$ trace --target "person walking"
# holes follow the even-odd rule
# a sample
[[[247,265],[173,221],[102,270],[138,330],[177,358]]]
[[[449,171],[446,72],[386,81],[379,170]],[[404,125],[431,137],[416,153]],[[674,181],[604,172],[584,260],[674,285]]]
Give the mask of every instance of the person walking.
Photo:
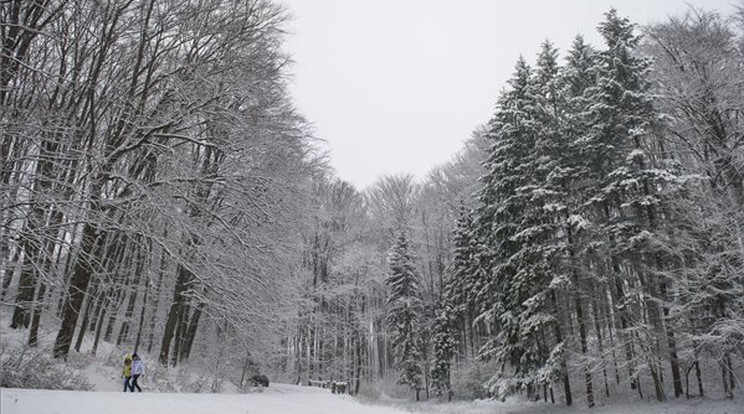
[[[132,363],[131,367],[132,381],[130,385],[130,389],[133,393],[136,386],[137,392],[143,392],[138,384],[138,378],[145,375],[145,367],[144,362],[135,352],[132,356]]]
[[[124,363],[122,371],[122,375],[124,379],[124,392],[130,389],[133,393],[133,389],[131,386],[130,381],[132,377],[132,358],[129,354],[125,355]]]

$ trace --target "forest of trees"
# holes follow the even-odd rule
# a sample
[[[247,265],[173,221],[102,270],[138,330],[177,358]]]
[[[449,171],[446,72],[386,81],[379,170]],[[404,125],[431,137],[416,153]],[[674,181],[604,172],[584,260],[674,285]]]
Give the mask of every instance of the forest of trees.
[[[123,1],[9,0],[0,4],[2,51],[0,58],[0,191],[0,304],[10,326],[27,334],[28,347],[39,347],[41,334],[51,335],[49,354],[64,361],[71,353],[96,352],[101,340],[153,356],[163,368],[206,359],[241,384],[248,370],[262,370],[278,380],[302,383],[323,378],[349,381],[354,393],[367,385],[398,382],[417,397],[502,398],[518,392],[531,398],[592,405],[629,392],[654,399],[703,395],[714,389],[729,397],[740,391],[744,360],[744,4],[732,17],[700,10],[640,28],[612,9],[597,26],[605,44],[589,45],[579,35],[563,55],[547,40],[532,63],[520,57],[490,119],[474,132],[451,162],[436,168],[421,182],[408,175],[386,176],[364,190],[334,177],[307,121],[294,108],[287,90],[290,58],[282,52],[287,12],[269,0],[129,0]]]

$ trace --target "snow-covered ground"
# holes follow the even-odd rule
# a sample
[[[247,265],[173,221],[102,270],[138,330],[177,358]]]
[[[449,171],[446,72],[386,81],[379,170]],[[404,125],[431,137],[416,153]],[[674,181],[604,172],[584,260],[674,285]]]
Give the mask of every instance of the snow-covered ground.
[[[67,364],[62,365],[70,372],[82,376],[95,391],[62,391],[0,388],[0,414],[115,414],[119,413],[174,414],[208,413],[213,414],[367,414],[395,414],[416,413],[439,414],[518,414],[536,413],[649,414],[744,414],[744,400],[738,391],[734,401],[717,398],[693,399],[681,399],[661,404],[650,401],[638,401],[635,396],[614,401],[610,404],[589,409],[582,406],[566,407],[562,405],[528,402],[516,397],[503,402],[491,401],[454,401],[450,403],[432,401],[418,402],[387,397],[355,399],[347,395],[335,395],[324,389],[274,383],[262,392],[240,393],[234,385],[227,381],[221,388],[223,393],[208,393],[209,387],[203,386],[198,394],[189,392],[199,380],[208,376],[196,366],[182,367],[178,370],[167,370],[154,363],[155,355],[142,354],[149,363],[147,375],[140,381],[145,393],[121,393],[120,357],[129,350],[104,342],[100,344],[97,357],[90,354],[91,342],[87,337],[79,353],[72,352]],[[20,350],[26,339],[27,332],[8,329],[7,313],[0,315],[0,357],[5,351],[5,357]],[[55,332],[42,328],[40,353],[50,354]],[[712,390],[711,395],[720,395]],[[576,401],[581,399],[577,392]]]
[[[141,413],[154,414],[158,413],[227,414],[286,414],[290,413],[317,414],[341,413],[348,414],[393,414],[402,412],[392,408],[367,406],[360,403],[347,396],[333,395],[328,390],[279,384],[273,384],[265,392],[259,393],[235,394],[139,393],[107,392],[82,392],[15,389],[2,389],[2,404],[0,408],[3,414],[124,414]]]
[[[517,398],[502,403],[494,401],[482,401],[439,403],[424,402],[419,404],[409,403],[403,405],[396,403],[397,408],[417,413],[438,414],[565,414],[573,413],[594,414],[744,414],[744,400],[733,401],[701,400],[687,400],[683,399],[665,403],[656,403],[635,401],[592,408],[581,406],[568,407],[560,404],[553,404],[525,402]]]
[[[2,389],[1,413],[6,414],[126,414],[138,413],[155,414],[159,413],[198,414],[288,414],[292,413],[313,414],[330,414],[334,413],[353,414],[394,414],[402,412],[390,407],[376,407],[361,404],[348,396],[331,394],[329,390],[280,384],[273,384],[262,393],[233,394],[139,393],[107,392],[83,392],[16,389]]]
[[[503,403],[490,401],[439,403],[429,402],[417,403],[394,400],[384,400],[374,404],[364,404],[348,396],[330,394],[330,390],[282,384],[273,384],[263,392],[240,394],[141,393],[57,391],[22,389],[0,389],[0,411],[4,414],[122,414],[142,413],[151,414],[321,414],[402,414],[410,412],[440,414],[487,414],[567,413],[668,414],[744,414],[743,401],[722,401],[698,400],[659,404],[644,404],[636,403],[616,405],[592,409],[535,403],[527,403],[514,400]]]

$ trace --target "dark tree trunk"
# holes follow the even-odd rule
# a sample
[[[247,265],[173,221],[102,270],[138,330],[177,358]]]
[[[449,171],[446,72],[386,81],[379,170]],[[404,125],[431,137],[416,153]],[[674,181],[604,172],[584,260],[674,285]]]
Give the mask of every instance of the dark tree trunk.
[[[565,354],[561,359],[561,380],[563,384],[566,406],[572,406],[572,395]],[[557,343],[563,343],[563,337],[559,321],[563,320],[563,313],[559,306],[555,293],[555,291],[551,291],[551,296],[553,305],[559,317],[557,322],[553,324],[554,335]]]
[[[46,283],[42,282],[39,282],[39,290],[37,294],[36,301],[34,305],[34,309],[30,327],[28,345],[34,347],[38,345],[38,331],[44,300],[46,292]]]
[[[721,369],[723,388],[724,394],[726,398],[731,399],[733,398],[733,392],[735,388],[735,384],[732,369],[732,365],[729,353],[725,351],[722,358],[719,362]]]
[[[361,334],[357,333],[357,345],[355,350],[356,354],[356,361],[355,382],[354,395],[359,395],[361,374],[363,360],[362,359],[362,353]]]
[[[193,276],[190,271],[183,266],[179,264],[177,272],[178,276],[174,288],[174,293],[169,312],[168,313],[162,341],[159,359],[160,363],[165,366],[168,365],[171,345],[182,311],[185,299],[184,295]]]
[[[91,223],[85,223],[83,231],[80,251],[74,267],[74,272],[70,280],[66,298],[62,310],[62,322],[55,341],[54,348],[54,357],[67,359],[77,321],[88,286],[93,272],[92,265],[93,257],[85,257],[86,254],[95,253],[97,244],[100,244],[100,237]]]
[[[704,396],[703,381],[702,383],[701,375],[701,371],[700,367],[699,360],[697,360],[697,356],[696,354],[695,367],[695,372],[698,385],[698,390],[700,397]]]
[[[118,282],[115,278],[113,282],[112,292],[115,291],[115,299],[113,302],[113,309],[109,310],[109,316],[103,338],[107,342],[111,342],[113,336],[114,330],[119,314],[117,310],[121,309],[125,299],[131,280],[130,273],[125,270],[130,268],[133,256],[132,251],[133,245],[126,237],[121,237],[119,241],[120,246],[118,254],[115,261],[111,265],[110,271],[114,276],[124,275],[123,283],[120,285],[115,284]]]
[[[28,328],[30,323],[30,315],[33,304],[33,299],[36,288],[36,279],[34,267],[38,265],[37,259],[38,247],[37,242],[26,239],[23,244],[25,252],[15,300],[15,304],[10,327],[13,329]]]
[[[103,309],[104,300],[105,294],[105,290],[102,290],[95,302],[95,306],[92,314],[90,322],[87,328],[90,332],[94,332],[98,326],[98,322],[99,316]]]
[[[134,272],[132,287],[130,292],[129,299],[118,337],[116,342],[117,346],[121,345],[128,336],[130,330],[131,320],[133,316],[136,303],[139,285],[142,275],[144,264],[144,259],[142,254],[139,250],[138,244],[138,240],[133,240],[134,245],[130,254],[134,257],[138,258],[137,263],[133,268],[133,274]]]
[[[71,276],[74,271],[73,267],[75,264],[77,257],[80,253],[72,253],[72,252],[67,255],[65,262],[64,270],[62,272],[62,276],[63,274],[65,279],[64,286],[59,287],[62,291],[59,295],[55,309],[56,315],[60,320],[62,317],[64,304],[67,297],[64,292],[68,289]],[[56,287],[52,286],[50,290],[50,293],[52,296],[56,288]]]
[[[596,300],[593,303],[592,307],[595,329],[597,337],[598,348],[602,363],[602,367],[605,393],[606,397],[610,396],[607,374],[606,362],[604,353],[603,336],[601,326],[599,319],[598,306]],[[619,384],[619,378],[618,381]]]
[[[645,353],[644,357],[649,367],[657,401],[661,402],[666,400],[666,395],[663,386],[663,379],[661,375],[661,367],[657,358],[659,354],[657,335],[653,335],[645,341],[639,340],[639,348]],[[637,272],[641,286],[646,292],[642,300],[645,303],[646,313],[639,309],[635,312],[644,315],[643,322],[651,325],[658,333],[664,332],[664,328],[659,305],[650,298],[657,297],[653,282],[639,270]]]
[[[670,311],[669,306],[665,305],[662,308],[665,321],[667,342],[670,356],[670,362],[674,387],[675,397],[679,397],[683,394],[678,356],[675,336],[669,319]],[[662,282],[660,285],[660,292],[662,299],[666,302],[668,299],[666,283]]]
[[[94,282],[91,286],[90,293],[86,296],[88,297],[83,316],[83,319],[79,330],[77,339],[75,345],[75,351],[79,353],[83,339],[88,327],[90,318],[90,311],[97,295],[97,288],[98,284]]]
[[[103,338],[105,342],[111,342],[114,330],[115,325],[117,320],[117,314],[116,310],[121,308],[121,304],[122,304],[125,297],[124,293],[124,289],[126,289],[127,285],[126,283],[124,286],[117,290],[115,295],[115,299],[112,303],[113,307],[109,312],[108,322],[106,324],[106,328],[104,332]]]
[[[182,361],[188,360],[199,324],[201,314],[205,305],[205,304],[202,300],[196,307],[192,315],[188,324],[188,328],[186,329],[180,351],[179,360]]]
[[[10,285],[11,285],[20,256],[20,249],[14,249],[8,261],[5,266],[4,271],[4,277],[2,283],[2,290],[0,293],[0,302],[4,301],[6,293]],[[8,236],[3,236],[3,244]]]
[[[108,303],[110,295],[105,295],[107,296],[101,298],[101,301],[106,303],[104,303],[96,324],[96,329],[94,341],[93,346],[91,352],[92,355],[96,355],[97,350],[100,340],[105,317]]]
[[[154,341],[155,323],[157,318],[163,281],[167,266],[167,250],[163,248],[160,255],[160,263],[158,269],[158,281],[154,291],[154,299],[152,307],[152,316],[149,327],[149,332],[147,352],[151,353]],[[167,227],[163,234],[163,240],[167,240]]]
[[[577,321],[579,327],[579,331],[581,350],[582,354],[586,356],[588,352],[587,337],[587,333],[583,309],[580,298],[575,298],[575,309]],[[589,366],[585,363],[583,368],[584,372],[588,407],[594,407],[594,400],[592,376]]]
[[[626,359],[628,365],[630,384],[631,389],[636,389],[638,386],[638,379],[635,366],[634,357],[634,353],[632,343],[632,337],[626,334],[629,327],[628,317],[625,308],[628,305],[625,303],[625,295],[621,280],[618,274],[619,269],[613,265],[615,272],[614,278],[615,280],[615,289],[612,291],[614,304],[617,308],[616,313],[619,320],[622,331],[618,333],[619,338],[623,343]]]
[[[173,351],[171,355],[171,365],[175,367],[178,363],[181,355],[181,351],[188,326],[188,318],[191,306],[188,302],[188,298],[184,297],[180,309],[179,315],[178,315],[176,331],[174,337]]]
[[[605,319],[605,326],[607,327],[607,331],[610,348],[612,353],[613,367],[615,375],[616,383],[618,386],[620,383],[620,370],[619,368],[617,354],[615,350],[616,348],[615,337],[613,334],[613,330],[615,329],[614,320],[610,315],[609,306],[609,302],[605,300],[604,305],[602,309],[603,315]]]
[[[655,394],[657,401],[662,402],[666,400],[666,396],[663,387],[660,377],[659,372],[659,366],[654,363],[650,363],[650,370],[653,382],[654,382],[654,388]]]
[[[587,334],[586,321],[580,295],[580,291],[576,298],[574,298],[574,306],[578,327],[582,354],[586,356],[588,352],[587,339]],[[576,264],[574,248],[574,235],[570,225],[566,228],[568,240],[569,254],[571,261],[570,265],[572,269],[571,274],[574,285],[578,288],[580,285],[579,277],[576,271]],[[594,401],[592,375],[589,367],[585,363],[583,367],[587,394],[587,401],[590,408],[594,406]],[[554,301],[557,307],[557,302],[555,299],[555,293],[553,293]],[[571,404],[567,400],[567,405]],[[566,219],[568,223],[568,217]]]
[[[137,332],[135,340],[134,351],[132,352],[137,353],[139,348],[142,334],[143,330],[145,314],[147,306],[149,289],[150,283],[149,278],[145,278],[144,296],[139,320]],[[155,319],[155,315],[153,315],[153,320]]]

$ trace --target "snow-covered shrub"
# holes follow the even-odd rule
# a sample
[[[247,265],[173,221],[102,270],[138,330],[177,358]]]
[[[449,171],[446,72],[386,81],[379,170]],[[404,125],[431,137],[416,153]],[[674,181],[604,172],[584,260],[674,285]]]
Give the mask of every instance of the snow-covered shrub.
[[[493,372],[488,365],[485,366],[481,363],[470,362],[463,364],[453,365],[451,369],[451,383],[453,394],[453,398],[458,399],[477,399],[488,397],[484,384],[491,378]]]
[[[94,388],[80,372],[59,361],[55,360],[50,356],[48,350],[25,346],[18,348],[0,347],[0,387],[11,388],[25,388],[71,390],[90,390]]]

